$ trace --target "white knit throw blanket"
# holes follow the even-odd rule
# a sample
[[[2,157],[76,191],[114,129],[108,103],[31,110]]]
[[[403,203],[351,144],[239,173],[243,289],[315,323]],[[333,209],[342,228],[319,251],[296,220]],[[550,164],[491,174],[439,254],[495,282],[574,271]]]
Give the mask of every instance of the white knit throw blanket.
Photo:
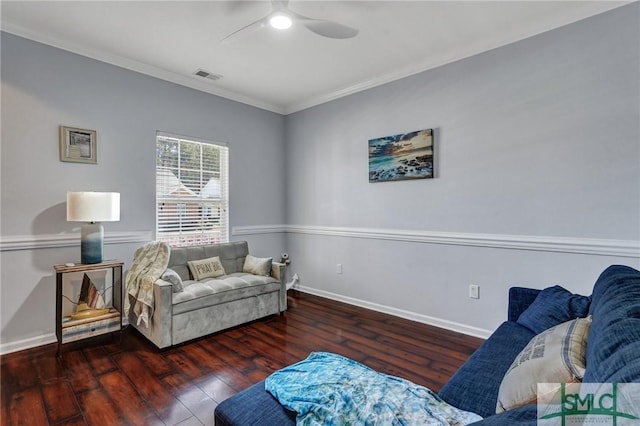
[[[166,243],[158,242],[153,242],[137,249],[134,254],[133,264],[127,273],[126,282],[127,297],[125,299],[125,315],[128,316],[132,304],[133,306],[133,311],[137,318],[137,325],[143,322],[146,327],[149,328],[149,319],[153,314],[154,305],[153,286],[154,282],[161,276],[166,269],[169,261],[170,248]]]

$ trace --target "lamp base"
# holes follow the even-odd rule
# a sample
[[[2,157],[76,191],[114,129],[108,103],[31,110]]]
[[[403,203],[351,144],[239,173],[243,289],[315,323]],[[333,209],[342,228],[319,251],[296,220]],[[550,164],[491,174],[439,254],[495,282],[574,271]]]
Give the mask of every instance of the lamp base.
[[[101,263],[103,259],[103,247],[104,231],[103,226],[99,223],[91,223],[81,226],[81,264],[90,264]]]

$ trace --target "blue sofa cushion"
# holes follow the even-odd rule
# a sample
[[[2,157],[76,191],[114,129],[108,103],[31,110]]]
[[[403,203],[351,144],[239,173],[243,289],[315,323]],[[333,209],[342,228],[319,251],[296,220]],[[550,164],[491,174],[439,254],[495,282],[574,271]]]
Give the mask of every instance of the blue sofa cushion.
[[[507,321],[516,321],[519,317],[533,302],[541,291],[542,290],[514,286],[509,289],[508,316]]]
[[[248,426],[278,426],[295,425],[296,413],[285,408],[269,393],[265,389],[265,382],[262,381],[240,392],[219,404],[215,409],[214,413],[216,426],[235,426],[239,425]]]
[[[532,303],[517,319],[517,323],[528,328],[536,334],[540,333],[559,324],[578,318],[583,318],[588,315],[590,304],[590,298],[588,297],[572,293],[558,285],[544,289],[540,292]]]
[[[458,370],[439,392],[439,396],[448,403],[460,409],[476,413],[483,417],[495,415],[498,391],[503,377],[515,358],[536,334],[530,330],[514,321],[508,321],[501,324],[498,328],[472,355]]]
[[[483,426],[537,426],[537,404],[531,404],[485,418],[481,421],[472,424],[470,425]]]
[[[625,266],[614,265],[606,269],[597,280],[594,288],[590,313],[594,317],[589,338],[587,342],[587,369],[583,382],[606,383],[640,382],[640,272],[632,268]]]

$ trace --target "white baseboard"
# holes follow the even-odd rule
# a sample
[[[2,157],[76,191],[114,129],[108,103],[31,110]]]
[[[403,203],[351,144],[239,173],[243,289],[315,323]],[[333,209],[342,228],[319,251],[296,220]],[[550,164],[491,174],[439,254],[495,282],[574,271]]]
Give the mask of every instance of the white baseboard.
[[[54,333],[48,334],[6,343],[0,343],[0,355],[4,355],[15,352],[34,348],[40,346],[57,342],[57,339]]]
[[[422,323],[473,336],[486,339],[490,336],[491,331],[470,326],[408,311],[374,303],[329,292],[304,286],[296,285],[294,289],[307,293],[361,307]],[[0,355],[5,355],[10,353],[33,348],[44,345],[57,342],[56,335],[52,333],[26,339],[5,343],[0,343]]]
[[[379,312],[438,327],[468,335],[485,339],[491,335],[492,331],[470,326],[463,324],[404,310],[379,304],[337,294],[304,286],[298,285],[293,289],[303,292],[349,304],[373,310]]]

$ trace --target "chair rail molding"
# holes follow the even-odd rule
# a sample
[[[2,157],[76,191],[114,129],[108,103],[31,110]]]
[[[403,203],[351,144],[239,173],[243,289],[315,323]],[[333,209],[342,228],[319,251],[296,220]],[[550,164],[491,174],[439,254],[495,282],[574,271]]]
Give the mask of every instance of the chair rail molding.
[[[232,227],[232,235],[236,236],[249,235],[263,234],[280,233],[288,232],[287,225],[259,225],[255,226],[238,226]]]
[[[80,246],[80,233],[67,233],[65,234],[46,234],[26,235],[4,236],[0,237],[0,251],[30,250],[35,249]],[[152,241],[152,231],[131,231],[129,232],[121,232],[105,233],[104,240],[104,244],[143,243]]]
[[[237,226],[232,228],[232,235],[236,236],[273,233],[305,234],[323,236],[332,236],[421,243],[454,245],[508,249],[567,253],[636,258],[640,258],[640,241],[552,236],[512,235],[504,234],[485,234],[412,230],[373,228],[339,227],[296,225],[260,225],[256,226]]]

